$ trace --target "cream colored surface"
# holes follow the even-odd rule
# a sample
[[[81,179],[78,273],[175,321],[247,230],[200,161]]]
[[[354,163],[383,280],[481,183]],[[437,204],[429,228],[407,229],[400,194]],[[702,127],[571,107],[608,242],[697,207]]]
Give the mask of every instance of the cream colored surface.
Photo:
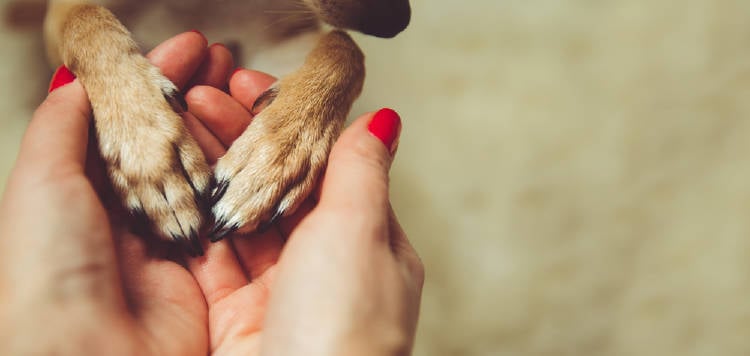
[[[397,212],[427,266],[427,282],[415,355],[750,355],[750,163],[746,158],[750,143],[750,3],[743,0],[568,0],[484,0],[480,1],[412,0],[414,18],[408,31],[391,41],[357,37],[368,56],[368,79],[355,113],[391,105],[403,115],[404,129],[392,180],[392,195]],[[49,73],[44,70],[37,33],[5,31],[0,31],[0,128],[0,176],[6,177],[27,118],[44,92]]]

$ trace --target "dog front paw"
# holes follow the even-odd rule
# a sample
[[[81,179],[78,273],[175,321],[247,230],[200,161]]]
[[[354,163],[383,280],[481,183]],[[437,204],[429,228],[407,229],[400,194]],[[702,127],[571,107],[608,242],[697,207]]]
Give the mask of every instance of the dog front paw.
[[[82,79],[92,103],[100,150],[113,186],[127,209],[136,215],[146,215],[155,232],[163,238],[181,243],[191,255],[199,255],[203,252],[197,237],[203,221],[199,203],[210,189],[211,172],[199,146],[186,129],[183,120],[175,111],[184,111],[185,106],[175,86],[142,56],[134,56],[109,73]]]
[[[211,234],[211,241],[218,241],[228,234],[241,228],[245,231],[260,230],[274,222],[277,218],[292,214],[309,195],[326,165],[329,152],[341,129],[353,102],[362,90],[364,75],[364,56],[358,47],[348,35],[341,31],[331,31],[321,37],[301,68],[283,79],[258,98],[252,112],[260,111],[246,130],[232,145],[226,155],[219,160],[215,169],[217,184],[213,191],[211,201],[215,224]]]
[[[329,151],[341,128],[341,120],[334,119],[326,120],[316,117],[320,112],[289,105],[273,105],[258,114],[243,135],[234,142],[224,157],[218,160],[215,170],[216,184],[210,198],[215,224],[210,234],[211,241],[215,242],[240,228],[244,231],[263,230],[278,218],[292,214],[310,194],[326,164]],[[271,89],[259,99],[259,103],[274,99],[276,89]]]

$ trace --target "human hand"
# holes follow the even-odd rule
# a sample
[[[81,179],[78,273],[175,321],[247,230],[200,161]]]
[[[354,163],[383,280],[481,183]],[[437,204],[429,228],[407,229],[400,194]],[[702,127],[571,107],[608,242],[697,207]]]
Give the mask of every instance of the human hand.
[[[208,347],[220,354],[264,349],[269,354],[404,353],[411,349],[423,279],[421,263],[405,238],[387,202],[387,170],[390,160],[387,150],[365,131],[367,117],[361,119],[346,131],[332,153],[331,162],[317,205],[312,199],[297,214],[281,222],[275,231],[211,245],[205,258],[187,261],[201,288],[176,260],[173,247],[133,234],[122,211],[118,210],[102,181],[102,169],[87,144],[90,110],[82,88],[76,82],[54,91],[32,120],[0,208],[0,340],[6,353],[110,354],[114,352],[145,354],[204,354]],[[210,161],[215,160],[252,119],[246,109],[274,79],[246,70],[235,75],[233,91],[236,101],[225,95],[206,96],[207,87],[197,87],[187,94],[187,102],[203,123],[186,114],[186,122]],[[153,51],[150,58],[181,88],[198,68],[190,82],[221,87],[231,62],[222,48],[205,49],[204,38],[183,33]],[[316,284],[316,298],[306,298],[311,283]],[[308,272],[320,277],[300,284]]]
[[[284,355],[402,355],[410,353],[416,327],[423,281],[423,266],[396,219],[388,199],[388,172],[400,128],[400,120],[395,112],[383,110],[360,117],[346,130],[333,147],[320,191],[289,218],[283,219],[268,231],[247,236],[236,236],[208,246],[204,257],[188,260],[188,266],[195,276],[205,296],[209,313],[210,348],[213,354]],[[252,120],[251,109],[255,99],[276,79],[258,72],[242,70],[234,74],[229,85],[231,97],[222,91],[208,87],[195,87],[186,97],[192,112],[227,148]],[[214,160],[224,152],[219,150],[208,160]]]
[[[84,355],[122,354],[155,355],[205,355],[208,348],[207,312],[202,293],[191,274],[178,261],[177,247],[132,232],[127,214],[121,210],[105,184],[103,168],[89,139],[91,108],[81,84],[75,81],[53,91],[35,113],[22,142],[19,155],[0,205],[0,355],[35,354]],[[196,33],[185,33],[170,39],[151,52],[149,58],[181,89],[189,82],[223,86],[232,66],[231,53],[219,46],[206,47],[205,37]],[[205,148],[210,149],[215,143],[194,117],[186,114],[185,119]]]

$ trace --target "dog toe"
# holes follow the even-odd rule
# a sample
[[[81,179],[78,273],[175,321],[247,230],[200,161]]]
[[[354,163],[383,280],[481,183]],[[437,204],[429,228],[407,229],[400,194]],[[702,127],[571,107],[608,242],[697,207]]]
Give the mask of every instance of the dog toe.
[[[252,127],[235,142],[225,156],[218,161],[215,172],[218,181],[211,198],[212,208],[215,224],[211,234],[211,239],[217,241],[235,231],[248,232],[265,229],[279,218],[292,213],[312,191],[315,183],[325,165],[332,138],[325,134],[317,127],[300,128],[297,120],[287,121],[291,127],[280,128],[276,127],[269,131],[265,129],[264,121],[268,120],[277,121],[265,112],[255,118],[253,125],[259,124],[258,127]],[[333,131],[322,130],[333,136]]]

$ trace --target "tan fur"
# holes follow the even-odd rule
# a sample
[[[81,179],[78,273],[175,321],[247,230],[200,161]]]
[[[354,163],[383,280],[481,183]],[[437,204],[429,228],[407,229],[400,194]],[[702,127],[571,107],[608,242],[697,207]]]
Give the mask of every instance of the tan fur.
[[[106,8],[78,0],[51,0],[45,23],[45,31],[50,59],[54,64],[62,62],[77,75],[87,92],[92,103],[100,149],[114,186],[129,209],[144,213],[154,224],[156,232],[164,238],[179,240],[195,253],[200,253],[195,234],[203,224],[197,201],[210,187],[210,172],[198,146],[164,97],[177,95],[177,88],[143,57],[127,29]],[[250,230],[281,215],[291,214],[310,193],[325,165],[328,153],[339,133],[353,102],[361,91],[364,77],[364,56],[349,36],[342,31],[332,31],[322,36],[300,69],[279,81],[264,99],[266,107],[217,164],[216,175],[219,186],[214,191],[212,212],[217,223],[212,233],[222,236],[243,226]],[[369,3],[382,7],[378,1],[360,0],[362,4],[352,7],[353,0],[325,1],[304,0],[320,18],[355,28],[362,25],[361,14],[352,14],[347,20],[345,8],[359,9]],[[398,25],[386,24],[376,35],[400,30]]]
[[[285,216],[293,212],[310,192],[325,165],[330,148],[340,132],[352,103],[361,91],[364,77],[364,56],[350,37],[342,31],[332,31],[322,37],[299,70],[278,82],[274,87],[279,93],[272,103],[259,114],[241,137],[235,141],[227,154],[219,160],[216,169],[217,182],[230,181],[225,197],[213,207],[214,216],[226,222],[228,226],[246,226],[251,231],[263,220],[271,219],[274,214]],[[241,192],[256,192],[249,197]]]
[[[195,140],[188,133],[182,119],[164,99],[164,94],[177,94],[177,88],[143,57],[128,32],[110,12],[102,7],[68,1],[55,4],[54,9],[65,12],[65,21],[52,20],[50,30],[60,34],[51,38],[59,40],[59,56],[68,68],[75,73],[85,88],[92,104],[100,151],[111,179],[125,206],[133,211],[145,213],[154,224],[157,233],[166,238],[187,238],[198,233],[202,223],[197,196],[205,193],[209,187],[210,171]]]

